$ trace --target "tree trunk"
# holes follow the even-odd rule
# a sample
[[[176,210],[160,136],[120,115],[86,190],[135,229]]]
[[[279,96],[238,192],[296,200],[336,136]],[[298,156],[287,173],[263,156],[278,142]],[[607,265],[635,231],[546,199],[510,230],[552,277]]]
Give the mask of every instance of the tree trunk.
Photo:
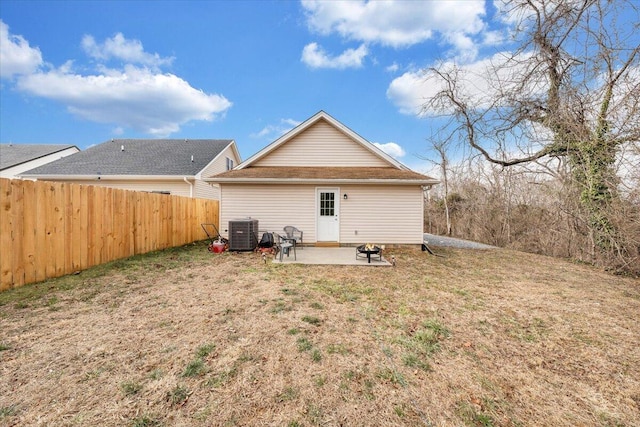
[[[621,251],[618,232],[611,218],[611,206],[618,196],[616,187],[617,183],[615,172],[613,168],[615,161],[615,151],[601,141],[590,141],[582,144],[577,144],[577,149],[570,157],[573,179],[580,192],[580,204],[585,214],[588,226],[592,236],[595,252],[604,254],[613,255]]]

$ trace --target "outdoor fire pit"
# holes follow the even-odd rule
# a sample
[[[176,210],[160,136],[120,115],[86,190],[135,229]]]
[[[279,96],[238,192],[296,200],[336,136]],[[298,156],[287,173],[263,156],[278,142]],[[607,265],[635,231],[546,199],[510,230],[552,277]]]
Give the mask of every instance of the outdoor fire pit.
[[[372,244],[366,244],[356,247],[356,259],[367,258],[368,263],[371,263],[371,259],[372,255],[377,256],[379,261],[382,261],[382,250],[379,246]]]

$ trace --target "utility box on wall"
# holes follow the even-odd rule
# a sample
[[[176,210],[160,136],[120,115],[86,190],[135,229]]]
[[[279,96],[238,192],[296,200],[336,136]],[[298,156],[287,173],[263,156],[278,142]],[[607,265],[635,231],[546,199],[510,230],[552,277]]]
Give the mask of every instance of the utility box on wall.
[[[245,218],[247,219],[237,219],[229,221],[229,251],[250,251],[255,249],[257,245],[258,221],[257,219]]]

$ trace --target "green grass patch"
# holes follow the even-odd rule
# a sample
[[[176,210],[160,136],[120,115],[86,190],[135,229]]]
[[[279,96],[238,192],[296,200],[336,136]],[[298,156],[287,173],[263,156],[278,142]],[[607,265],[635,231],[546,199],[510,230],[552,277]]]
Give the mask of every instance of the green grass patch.
[[[384,382],[386,382],[403,386],[403,387],[407,385],[407,383],[403,375],[395,370],[388,368],[379,370],[376,374],[376,377]]]
[[[329,344],[326,348],[327,353],[330,354],[335,354],[346,355],[350,353],[350,350],[343,344]]]
[[[292,401],[298,398],[299,394],[298,390],[292,387],[287,387],[276,396],[276,402],[279,402]]]
[[[346,284],[342,281],[323,278],[312,280],[309,286],[312,289],[335,298],[339,302],[354,302],[358,300],[361,295],[369,295],[375,291],[371,286],[350,282]]]
[[[52,311],[60,308],[54,304],[58,303],[59,294],[79,288],[83,288],[93,297],[104,289],[111,289],[115,285],[120,285],[112,282],[106,283],[101,279],[116,272],[124,275],[129,282],[135,282],[144,276],[183,266],[187,263],[210,262],[210,255],[203,244],[196,243],[179,247],[156,251],[106,263],[86,269],[76,274],[72,274],[39,282],[0,292],[0,306],[12,303],[17,308],[24,308],[34,305],[48,306]],[[126,283],[121,284],[125,287],[130,285]]]
[[[325,385],[327,380],[327,377],[323,375],[320,375],[316,377],[315,376],[314,381],[313,381],[316,387],[321,387]]]
[[[299,351],[301,352],[306,351],[310,351],[313,347],[313,345],[309,339],[305,337],[299,337],[297,341],[297,346]]]
[[[323,305],[317,302],[312,302],[310,305],[310,307],[315,309],[322,310],[325,308]]]
[[[424,356],[429,356],[440,350],[440,342],[451,334],[447,328],[442,325],[438,320],[428,319],[422,323],[421,327],[409,333],[404,337],[399,340],[402,345],[409,350],[411,350],[415,353]]]
[[[314,316],[312,316],[304,315],[301,320],[305,322],[315,326],[319,326],[322,322],[320,319]]]
[[[293,305],[283,300],[277,300],[274,305],[269,311],[273,314],[276,314],[287,311],[292,311],[293,309]]]
[[[408,367],[421,369],[426,372],[429,372],[433,370],[430,364],[421,357],[413,353],[406,353],[408,354],[403,354],[402,359],[404,365]]]
[[[161,379],[164,375],[164,372],[160,369],[155,369],[149,374],[149,378],[153,380],[157,380]]]
[[[4,406],[0,407],[0,419],[11,417],[17,414],[17,406],[15,405],[11,405],[7,406]]]
[[[477,427],[493,427],[496,425],[494,419],[490,415],[475,407],[467,402],[461,402],[457,407],[456,412],[462,420],[466,426]]]
[[[207,367],[202,359],[199,358],[189,362],[182,374],[183,377],[194,377],[204,375],[207,371]]]
[[[152,416],[146,415],[142,415],[144,416],[135,417],[129,424],[130,427],[160,427],[163,423],[157,418]]]
[[[406,415],[405,410],[403,405],[398,405],[394,406],[394,412],[398,417],[402,418]]]
[[[190,394],[190,390],[186,387],[178,385],[168,392],[166,398],[170,404],[175,406],[183,404],[188,398]]]
[[[138,393],[142,390],[143,386],[140,383],[132,381],[126,381],[121,384],[120,387],[123,392],[126,396],[130,396],[134,395]]]
[[[206,344],[199,347],[196,351],[196,357],[201,358],[203,358],[207,357],[210,353],[214,351],[216,347],[215,344],[210,343],[212,344]]]
[[[231,369],[217,373],[211,376],[206,382],[206,386],[212,388],[218,388],[222,386],[237,376],[238,371],[236,366],[231,368]]]

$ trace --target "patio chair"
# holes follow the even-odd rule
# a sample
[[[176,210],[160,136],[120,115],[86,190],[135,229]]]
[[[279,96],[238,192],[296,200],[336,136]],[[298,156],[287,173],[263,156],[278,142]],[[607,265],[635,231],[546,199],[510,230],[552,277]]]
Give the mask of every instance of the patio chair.
[[[273,235],[276,248],[280,255],[280,263],[283,259],[283,255],[285,252],[288,257],[292,248],[294,253],[294,260],[297,260],[296,247],[295,240],[289,239],[278,234],[274,232]]]
[[[300,245],[301,248],[303,248],[303,231],[300,230],[293,226],[285,226],[283,229],[286,235],[287,239],[295,241],[296,245]]]

